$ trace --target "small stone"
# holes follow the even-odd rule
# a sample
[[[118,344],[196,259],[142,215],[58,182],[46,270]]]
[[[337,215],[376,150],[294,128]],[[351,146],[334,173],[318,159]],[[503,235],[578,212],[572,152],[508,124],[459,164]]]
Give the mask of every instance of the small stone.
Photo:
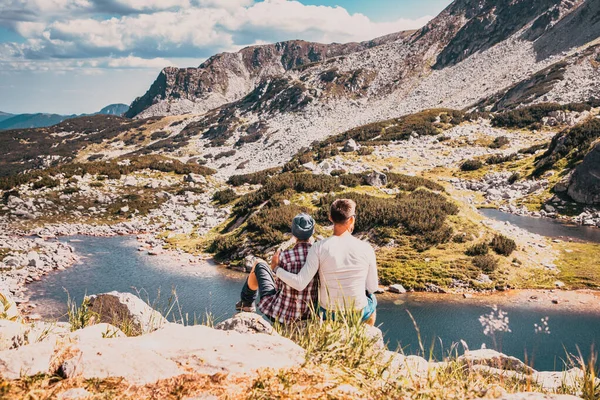
[[[390,285],[388,290],[393,293],[402,294],[403,294],[407,293],[406,289],[400,284],[393,284],[395,285]]]

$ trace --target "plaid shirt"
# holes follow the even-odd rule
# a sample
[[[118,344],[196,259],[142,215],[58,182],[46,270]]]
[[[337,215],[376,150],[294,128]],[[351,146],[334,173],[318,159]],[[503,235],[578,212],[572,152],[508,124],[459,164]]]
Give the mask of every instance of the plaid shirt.
[[[271,296],[265,296],[259,301],[258,306],[261,312],[270,317],[283,323],[287,323],[307,317],[309,313],[311,305],[315,304],[318,298],[318,279],[316,275],[315,277],[303,291],[298,291],[285,284],[280,280],[276,278],[277,293]],[[307,257],[311,245],[307,243],[297,243],[294,248],[283,251],[280,256],[279,267],[294,274],[298,273],[302,268]]]

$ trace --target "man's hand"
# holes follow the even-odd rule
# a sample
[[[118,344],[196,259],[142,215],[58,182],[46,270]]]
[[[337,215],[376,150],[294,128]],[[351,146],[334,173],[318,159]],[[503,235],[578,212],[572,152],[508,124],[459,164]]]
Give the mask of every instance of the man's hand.
[[[281,250],[277,250],[273,256],[271,262],[271,267],[273,271],[278,267],[279,263]]]

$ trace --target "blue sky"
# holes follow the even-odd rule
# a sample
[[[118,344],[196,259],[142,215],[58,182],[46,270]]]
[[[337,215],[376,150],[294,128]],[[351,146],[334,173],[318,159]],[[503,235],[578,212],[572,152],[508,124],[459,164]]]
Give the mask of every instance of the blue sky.
[[[209,56],[222,51],[236,51],[244,46],[293,39],[302,39],[328,43],[366,40],[397,31],[421,27],[449,4],[449,0],[273,0],[0,0],[0,111],[15,113],[34,112],[48,112],[66,114],[93,112],[110,103],[128,103],[145,92],[164,66],[196,66]]]

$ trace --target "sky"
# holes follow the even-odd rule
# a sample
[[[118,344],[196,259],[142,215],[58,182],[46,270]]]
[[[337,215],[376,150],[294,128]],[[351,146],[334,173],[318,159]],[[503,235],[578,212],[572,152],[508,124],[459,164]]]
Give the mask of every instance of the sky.
[[[0,0],[0,111],[12,113],[26,113],[43,112],[65,114],[92,113],[111,103],[130,103],[148,89],[162,68],[169,66],[187,67],[196,66],[210,56],[223,51],[236,51],[246,46],[295,39],[301,39],[323,43],[361,41],[403,30],[419,28],[445,8],[451,0]]]

